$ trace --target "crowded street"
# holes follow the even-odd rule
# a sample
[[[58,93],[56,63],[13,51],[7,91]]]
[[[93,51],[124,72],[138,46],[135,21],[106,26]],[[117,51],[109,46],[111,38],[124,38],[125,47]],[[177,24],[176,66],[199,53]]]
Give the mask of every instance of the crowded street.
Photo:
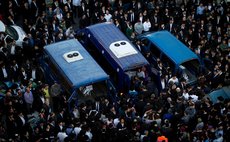
[[[230,91],[224,96],[223,91],[214,101],[209,95],[216,90],[229,89],[230,83],[230,4],[229,0],[1,0],[0,5],[0,142],[226,142],[230,141],[229,135],[230,125]],[[145,67],[140,68],[131,80],[130,85],[124,84],[125,91],[114,91],[115,100],[107,96],[100,96],[86,102],[81,95],[81,103],[69,103],[69,88],[62,87],[69,81],[51,81],[46,77],[47,71],[43,68],[41,60],[48,60],[44,55],[45,47],[55,43],[75,39],[82,42],[82,38],[77,33],[86,28],[101,23],[112,23],[123,33],[150,64],[152,70],[156,69],[159,74],[159,86]],[[140,37],[149,33],[161,32],[168,31],[198,56],[205,69],[194,75],[197,77],[196,84],[189,85],[186,79],[173,72],[172,66],[159,58],[153,61],[151,50],[146,48],[146,44]],[[99,53],[95,58],[101,59]],[[170,42],[166,38],[164,43]],[[109,78],[115,78],[111,74]],[[176,52],[173,48],[171,52]]]

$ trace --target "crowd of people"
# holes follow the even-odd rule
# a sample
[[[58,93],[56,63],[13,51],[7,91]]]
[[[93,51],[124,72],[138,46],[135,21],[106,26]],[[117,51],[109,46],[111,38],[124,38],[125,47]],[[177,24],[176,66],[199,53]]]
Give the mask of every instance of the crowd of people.
[[[0,20],[7,25],[19,24],[27,34],[21,47],[17,45],[13,39],[9,44],[4,41],[5,34],[1,32],[0,41],[0,82],[11,87],[1,88],[0,109],[0,141],[28,142],[35,141],[52,141],[65,142],[69,141],[90,142],[99,142],[103,141],[110,142],[120,141],[141,142],[171,141],[180,142],[220,142],[229,141],[230,117],[230,103],[229,99],[218,98],[216,103],[205,97],[207,92],[230,84],[229,74],[230,52],[230,6],[223,0],[107,0],[12,0],[0,1]],[[168,30],[192,50],[204,61],[209,63],[207,67],[209,71],[207,75],[200,74],[197,86],[186,86],[185,80],[179,80],[177,76],[170,73],[162,64],[160,60],[155,67],[161,72],[162,84],[162,92],[153,93],[151,84],[147,80],[143,83],[140,76],[134,78],[130,92],[119,97],[115,104],[106,97],[97,98],[94,102],[82,104],[69,109],[67,94],[61,89],[61,85],[57,82],[51,85],[45,83],[40,71],[38,60],[42,53],[44,45],[77,37],[75,31],[100,22],[112,22],[142,51],[141,43],[135,37],[146,32],[152,32],[162,30]],[[147,59],[149,54],[144,55]]]

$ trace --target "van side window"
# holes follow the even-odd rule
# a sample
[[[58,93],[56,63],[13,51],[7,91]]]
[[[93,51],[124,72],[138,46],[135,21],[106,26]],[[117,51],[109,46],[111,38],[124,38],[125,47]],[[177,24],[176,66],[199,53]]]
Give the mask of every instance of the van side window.
[[[175,67],[174,63],[164,54],[162,54],[161,59],[161,60],[163,63],[165,67],[170,67],[172,69],[176,68]]]
[[[192,59],[194,60],[191,60],[182,64],[185,68],[191,72],[193,72],[195,74],[199,74],[200,69],[200,65],[198,60],[196,59]]]
[[[16,30],[12,27],[11,28],[10,26],[6,28],[6,33],[12,37],[13,39],[18,40],[19,37]]]
[[[161,54],[161,52],[155,45],[151,43],[150,48],[152,55],[156,58],[160,58]]]

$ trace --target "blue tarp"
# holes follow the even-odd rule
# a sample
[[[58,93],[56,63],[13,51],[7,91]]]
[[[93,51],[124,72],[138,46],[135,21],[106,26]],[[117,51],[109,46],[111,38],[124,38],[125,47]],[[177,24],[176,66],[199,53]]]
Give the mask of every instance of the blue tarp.
[[[180,65],[187,61],[194,59],[199,59],[198,56],[185,45],[180,41],[173,35],[170,32],[166,31],[160,31],[152,33],[145,35],[146,39],[147,38],[158,47],[160,47],[160,49],[163,53],[167,55],[167,57],[170,57],[173,62],[178,65]]]
[[[110,57],[107,57],[113,59],[123,71],[125,71],[133,69],[139,67],[149,64],[147,60],[144,57],[136,48],[130,41],[114,24],[109,22],[104,22],[106,23],[101,23],[93,25],[90,26],[85,29],[89,35],[90,38],[94,40],[94,42],[98,42],[95,44],[99,44],[97,45],[97,49],[99,45],[101,49],[98,50],[103,50],[108,53]],[[135,54],[120,58],[117,58],[110,49],[109,46],[113,43],[117,41],[123,41],[121,40],[126,41],[133,46],[133,47],[137,52],[137,54]]]
[[[45,46],[45,51],[49,56],[51,60],[55,65],[60,74],[64,76],[68,82],[72,87],[72,89],[74,89],[97,82],[103,81],[108,79],[109,77],[104,71],[84,48],[76,39],[70,39],[72,40],[68,40],[55,43]],[[83,59],[69,63],[64,59],[63,55],[71,51],[78,51],[83,58]]]

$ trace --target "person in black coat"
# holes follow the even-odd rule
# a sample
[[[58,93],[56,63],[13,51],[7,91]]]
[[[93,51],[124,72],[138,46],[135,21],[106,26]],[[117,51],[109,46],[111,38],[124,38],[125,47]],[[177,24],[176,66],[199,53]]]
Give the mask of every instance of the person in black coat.
[[[130,11],[128,13],[128,19],[131,23],[134,27],[135,21],[137,21],[137,16],[134,9],[130,9]]]
[[[89,17],[85,16],[87,15],[85,14],[84,13],[79,22],[79,26],[81,30],[82,29],[90,25],[90,21]]]
[[[117,141],[121,140],[124,141],[128,141],[127,138],[128,140],[128,135],[129,133],[127,128],[127,124],[124,118],[120,118],[120,122],[117,124],[118,136]]]
[[[26,113],[26,105],[23,94],[22,90],[18,89],[16,89],[16,94],[13,105],[15,106],[15,110],[18,112],[22,112],[20,113],[24,114]]]
[[[74,17],[72,17],[70,12],[66,13],[66,16],[64,17],[66,24],[66,28],[70,28],[68,27],[72,26],[73,22],[74,24],[73,18]]]
[[[15,119],[15,121],[17,125],[17,132],[20,133],[21,131],[21,129],[22,131],[24,126],[25,128],[27,121],[27,117],[22,113],[24,112],[19,111]]]
[[[14,115],[14,113],[12,112],[8,114],[6,118],[6,125],[9,138],[13,138],[13,137],[17,131],[17,127],[16,123],[17,125]]]
[[[28,77],[28,73],[25,69],[24,67],[21,67],[19,71],[19,80],[25,85],[27,85],[29,78]]]
[[[136,111],[140,117],[142,117],[144,113],[144,108],[146,105],[146,103],[143,98],[143,95],[140,95],[139,100],[136,102],[135,107]]]
[[[45,95],[42,89],[42,87],[38,87],[36,90],[36,93],[34,93],[34,101],[35,103],[33,105],[34,110],[35,110],[39,112],[42,110],[45,102]]]
[[[31,12],[27,14],[30,14],[30,21],[33,23],[35,23],[37,17],[39,13],[39,8],[36,0],[32,0],[32,3],[31,1],[29,12]]]
[[[10,66],[10,69],[12,73],[12,80],[17,81],[18,81],[18,78],[20,66],[18,64],[16,60],[13,60]]]
[[[19,18],[20,17],[19,13],[20,15],[21,6],[22,2],[21,4],[21,0],[12,0],[12,6],[14,10],[16,15],[15,14],[15,18]]]
[[[3,63],[1,63],[0,66],[0,81],[5,81],[3,82],[8,81],[12,81],[12,76],[10,68]]]
[[[225,74],[221,71],[223,70],[217,69],[219,70],[214,71],[214,75],[211,81],[211,84],[212,88],[215,88],[223,86]]]
[[[33,47],[29,44],[29,38],[27,37],[23,39],[22,48],[23,46],[23,51],[22,51],[25,58],[30,59],[31,59],[33,54],[32,55],[33,51]]]
[[[99,12],[98,11],[94,11],[96,12],[92,14],[92,19],[91,17],[92,21],[92,25],[93,24],[99,23],[100,17],[99,16]]]
[[[82,17],[86,12],[87,7],[86,7],[84,2],[83,1],[80,7],[79,5],[78,12],[78,17]]]
[[[0,65],[1,63],[1,62],[7,65],[10,61],[9,60],[8,55],[9,57],[9,52],[7,48],[5,47],[1,48],[0,49]]]
[[[170,18],[169,23],[166,24],[166,30],[167,30],[172,33],[173,33],[175,28],[177,28],[177,26],[174,22],[174,19],[172,18]]]

